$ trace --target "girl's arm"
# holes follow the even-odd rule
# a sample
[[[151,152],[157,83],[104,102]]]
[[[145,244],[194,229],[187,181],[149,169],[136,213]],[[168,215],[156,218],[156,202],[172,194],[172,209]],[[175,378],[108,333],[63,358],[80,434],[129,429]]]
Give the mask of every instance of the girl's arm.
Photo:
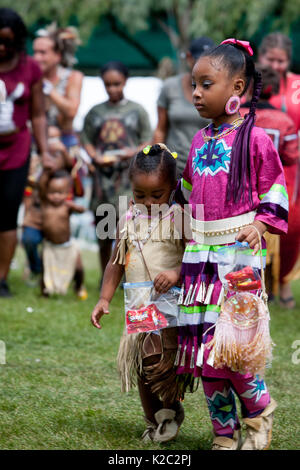
[[[52,89],[48,96],[63,116],[69,119],[74,119],[78,110],[80,103],[81,92],[83,80],[83,76],[81,72],[77,71],[73,71],[70,76],[67,84],[65,96],[59,94],[55,88]]]
[[[256,185],[258,196],[260,202],[257,208],[255,219],[256,224],[258,221],[266,225],[268,232],[280,235],[287,232],[288,228],[288,197],[283,167],[278,154],[269,136],[260,128],[255,128],[253,140],[254,141],[253,150],[255,157],[254,162],[254,166],[256,173]]]
[[[94,309],[91,316],[91,322],[96,328],[101,329],[100,321],[101,317],[105,314],[109,314],[109,305],[118,286],[123,276],[124,272],[124,265],[118,264],[114,264],[114,259],[116,258],[118,246],[120,239],[118,234],[119,230],[117,227],[117,237],[115,247],[113,251],[110,259],[108,263],[104,272],[103,281],[99,300]]]
[[[47,134],[47,125],[45,113],[43,92],[42,91],[42,81],[40,80],[33,85],[31,91],[31,119],[33,135],[35,139],[38,149],[39,153],[42,158],[43,167],[46,169],[52,169],[54,165],[53,158],[49,155],[48,151]]]
[[[171,287],[176,286],[180,278],[181,266],[178,266],[178,267],[171,270],[167,270],[160,273],[155,277],[154,281],[154,285],[156,292],[161,293],[159,294],[166,293]]]
[[[172,287],[178,284],[180,279],[181,269],[181,264],[173,269],[164,271],[160,273],[155,277],[154,282],[154,286],[156,291],[161,294],[166,292]],[[184,225],[187,224],[190,226],[189,222],[190,218],[188,216],[188,222],[184,220],[186,219],[184,212],[180,206],[173,206],[179,208],[176,210],[175,208],[173,213],[174,219],[174,235],[177,239],[178,245],[178,249],[180,248],[184,251],[187,241]]]
[[[268,230],[268,225],[263,222],[259,220],[254,220],[254,222],[250,225],[242,229],[238,234],[236,240],[242,242],[248,242],[250,248],[254,250],[253,251],[252,255],[254,256],[259,251],[259,234],[262,237],[264,233]]]

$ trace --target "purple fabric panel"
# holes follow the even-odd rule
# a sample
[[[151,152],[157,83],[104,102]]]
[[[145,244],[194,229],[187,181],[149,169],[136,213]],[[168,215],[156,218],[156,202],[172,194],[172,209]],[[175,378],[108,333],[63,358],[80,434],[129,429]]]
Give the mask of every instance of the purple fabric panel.
[[[283,219],[286,223],[288,220],[288,211],[286,210],[282,207],[276,204],[272,203],[261,203],[257,210],[257,214],[270,214],[274,215],[279,219]]]
[[[207,266],[208,262],[201,262],[197,263],[183,263],[182,266],[181,272],[183,276],[197,276],[200,274],[207,274],[212,275],[218,272],[218,267],[217,263],[209,263],[209,271]]]

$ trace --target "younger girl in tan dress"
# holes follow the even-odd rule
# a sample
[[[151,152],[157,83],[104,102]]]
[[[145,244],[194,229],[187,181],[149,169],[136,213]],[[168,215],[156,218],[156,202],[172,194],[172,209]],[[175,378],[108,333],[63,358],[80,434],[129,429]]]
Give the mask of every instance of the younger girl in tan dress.
[[[105,271],[99,300],[92,313],[91,321],[95,327],[101,328],[99,321],[103,315],[109,313],[109,304],[125,272],[126,282],[153,281],[156,293],[165,293],[173,286],[178,285],[184,246],[182,235],[182,209],[176,204],[171,204],[176,184],[176,154],[172,154],[162,143],[147,147],[133,158],[130,169],[130,174],[134,203],[120,221],[117,231],[117,243]],[[135,384],[136,378],[147,427],[142,437],[144,441],[166,442],[176,437],[184,416],[183,408],[180,402],[184,392],[182,384],[178,380],[174,366],[174,362],[177,349],[177,327],[171,327],[161,330],[160,334],[148,333],[122,334],[118,357],[118,365],[122,383],[122,390],[127,391]],[[159,207],[160,215],[153,209]]]

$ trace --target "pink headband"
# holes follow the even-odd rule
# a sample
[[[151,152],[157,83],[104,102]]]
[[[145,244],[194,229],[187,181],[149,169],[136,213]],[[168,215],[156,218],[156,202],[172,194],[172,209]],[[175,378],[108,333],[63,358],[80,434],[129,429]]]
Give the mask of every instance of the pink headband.
[[[221,42],[221,44],[226,44],[237,45],[243,47],[248,53],[251,57],[253,54],[253,52],[252,47],[251,47],[249,42],[247,41],[238,40],[234,38],[230,38]]]

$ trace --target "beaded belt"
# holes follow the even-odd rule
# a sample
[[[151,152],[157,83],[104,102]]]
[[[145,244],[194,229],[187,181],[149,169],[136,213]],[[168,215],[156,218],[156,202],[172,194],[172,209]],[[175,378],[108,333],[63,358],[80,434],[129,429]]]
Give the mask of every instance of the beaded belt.
[[[244,227],[251,224],[255,220],[256,211],[252,211],[238,216],[217,220],[205,221],[198,220],[191,217],[191,227],[194,241],[198,243],[209,245],[216,245],[221,244],[234,243],[237,233]]]

